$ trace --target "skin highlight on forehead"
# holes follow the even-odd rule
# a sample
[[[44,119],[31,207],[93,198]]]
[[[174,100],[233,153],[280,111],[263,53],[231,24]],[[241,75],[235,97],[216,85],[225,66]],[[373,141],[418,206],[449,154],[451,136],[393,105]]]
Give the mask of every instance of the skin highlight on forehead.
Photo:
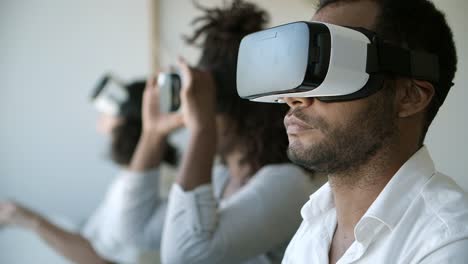
[[[360,1],[345,1],[331,4],[325,7],[318,12],[312,17],[312,21],[318,21],[342,26],[359,27],[365,28],[369,30],[374,30],[377,19],[379,12],[379,5],[375,2],[371,0],[364,0]]]

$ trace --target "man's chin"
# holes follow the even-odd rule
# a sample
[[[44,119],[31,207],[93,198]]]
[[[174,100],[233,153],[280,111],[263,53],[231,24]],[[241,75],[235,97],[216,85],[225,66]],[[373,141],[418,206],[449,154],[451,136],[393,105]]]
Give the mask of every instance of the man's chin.
[[[308,167],[309,159],[308,155],[306,155],[306,153],[305,149],[297,145],[292,145],[290,144],[287,151],[287,155],[290,161],[291,161],[295,164],[305,167]]]
[[[327,153],[327,150],[323,148],[323,145],[319,143],[315,144],[309,144],[305,145],[298,141],[290,142],[287,152],[288,158],[295,164],[301,166],[310,170],[320,171],[320,169],[328,159],[323,156],[324,153]]]
[[[309,156],[306,154],[310,152],[310,150],[314,149],[317,144],[320,144],[315,140],[310,140],[306,138],[302,137],[289,137],[289,141],[288,152],[292,152],[296,154],[298,156]]]

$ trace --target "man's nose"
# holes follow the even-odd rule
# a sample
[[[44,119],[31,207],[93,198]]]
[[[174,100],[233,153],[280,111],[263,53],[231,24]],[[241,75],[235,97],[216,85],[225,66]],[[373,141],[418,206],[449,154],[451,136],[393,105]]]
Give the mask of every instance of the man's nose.
[[[292,109],[300,107],[306,107],[310,106],[313,103],[314,99],[313,97],[286,97],[282,99],[289,105],[289,107]]]

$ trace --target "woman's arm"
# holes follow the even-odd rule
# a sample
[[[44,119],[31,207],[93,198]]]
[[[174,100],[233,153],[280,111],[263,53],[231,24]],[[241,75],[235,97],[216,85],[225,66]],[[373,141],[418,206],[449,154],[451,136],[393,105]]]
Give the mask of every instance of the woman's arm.
[[[178,64],[182,75],[181,106],[184,123],[189,132],[189,144],[186,152],[184,155],[180,169],[175,181],[185,190],[192,190],[197,187],[211,182],[211,171],[213,166],[216,149],[217,139],[215,113],[215,86],[214,81],[210,73],[190,68],[181,58]]]
[[[109,192],[109,205],[112,209],[112,213],[117,220],[113,222],[113,229],[115,234],[119,239],[136,247],[146,249],[159,249],[163,223],[166,209],[166,202],[159,197],[159,168],[167,147],[167,136],[173,131],[183,125],[182,115],[180,113],[164,114],[159,112],[159,91],[154,78],[149,78],[143,95],[142,114],[142,133],[129,166],[122,174]]]
[[[182,114],[160,114],[159,109],[159,88],[152,77],[148,81],[143,97],[143,133],[138,144],[130,165],[129,170],[119,177],[119,182],[111,193],[115,201],[114,210],[120,220],[116,225],[115,229],[121,238],[140,248],[151,249],[159,249],[166,209],[166,203],[161,200],[158,193],[159,173],[156,169],[160,164],[164,150],[166,137],[172,131],[185,123],[191,134],[188,154],[184,156],[183,162],[177,181],[187,189],[194,188],[199,185],[210,181],[215,149],[216,137],[214,125],[214,95],[206,96],[204,92],[195,91],[190,87],[184,86],[182,90]],[[192,80],[186,83],[187,75],[183,75],[184,84],[191,84]]]
[[[160,113],[159,106],[159,87],[157,87],[154,77],[150,77],[147,81],[147,84],[143,95],[142,110],[142,133],[131,161],[129,168],[130,171],[143,172],[159,167],[167,147],[166,142],[167,136],[173,131],[183,125],[183,118],[180,113],[166,114]]]
[[[65,230],[55,225],[36,213],[13,202],[0,202],[0,225],[15,225],[32,231],[39,235],[42,239],[58,253],[75,263],[111,263],[98,255],[91,245],[89,241],[79,234],[73,233]]]

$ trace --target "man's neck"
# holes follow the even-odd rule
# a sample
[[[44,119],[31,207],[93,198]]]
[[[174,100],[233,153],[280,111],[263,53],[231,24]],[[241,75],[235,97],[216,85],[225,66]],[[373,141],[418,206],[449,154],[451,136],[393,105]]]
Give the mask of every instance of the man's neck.
[[[347,171],[343,173],[329,174],[329,181],[332,189],[336,208],[338,225],[345,230],[349,232],[353,232],[355,226],[376,199],[387,184],[400,168],[418,149],[397,147],[383,149],[375,155],[364,164],[356,168]]]
[[[346,171],[346,173],[329,174],[329,182],[333,193],[337,219],[337,224],[330,251],[330,260],[335,255],[341,256],[354,241],[354,228],[391,179],[400,168],[418,149],[396,147],[394,148],[388,148],[380,151],[365,164],[353,169]]]
[[[340,259],[355,240],[354,232],[354,228],[365,213],[378,196],[383,189],[393,176],[399,167],[395,159],[391,159],[392,155],[385,155],[382,153],[378,153],[365,164],[353,169],[348,170],[344,173],[329,174],[329,182],[332,189],[336,211],[337,225],[330,245],[329,256],[330,263],[335,263]]]
[[[396,170],[389,168],[382,168],[377,171],[356,170],[352,175],[329,175],[329,180],[332,190],[336,209],[338,228],[346,234],[354,236],[354,228],[355,226],[378,196],[392,177],[396,171]],[[351,182],[352,178],[361,177],[358,182]]]

